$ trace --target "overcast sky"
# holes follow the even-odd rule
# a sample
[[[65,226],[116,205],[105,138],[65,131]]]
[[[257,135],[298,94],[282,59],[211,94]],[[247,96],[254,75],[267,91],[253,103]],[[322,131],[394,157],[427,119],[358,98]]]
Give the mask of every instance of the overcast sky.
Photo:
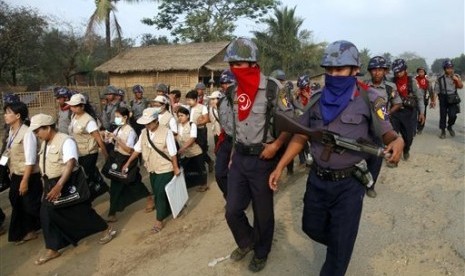
[[[282,5],[292,7],[297,6],[296,15],[304,19],[303,28],[313,31],[314,39],[317,43],[323,41],[330,42],[342,39],[352,41],[359,49],[368,48],[372,55],[378,55],[388,52],[395,56],[407,51],[412,51],[425,58],[430,65],[436,58],[455,57],[465,52],[465,25],[464,21],[465,9],[464,0],[317,0],[282,0]],[[77,31],[84,31],[86,23],[95,8],[95,0],[3,0],[12,6],[29,6],[35,8],[42,14],[47,15],[59,22],[70,22]],[[144,17],[153,17],[157,12],[157,4],[149,1],[133,4],[129,4],[121,1],[117,4],[118,10],[117,17],[123,29],[123,36],[133,38],[138,42],[142,33],[151,33],[155,35],[168,35],[167,31],[160,31],[153,27],[147,26],[141,23],[140,19]],[[251,21],[240,20],[235,35],[252,37],[251,30],[264,30],[264,26],[257,25]]]

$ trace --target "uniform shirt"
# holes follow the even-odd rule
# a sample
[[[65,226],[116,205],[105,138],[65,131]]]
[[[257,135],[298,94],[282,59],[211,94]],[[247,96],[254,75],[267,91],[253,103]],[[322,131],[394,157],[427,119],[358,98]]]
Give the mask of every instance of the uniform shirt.
[[[413,91],[408,91],[409,94],[411,94],[416,97],[417,102],[417,106],[419,113],[424,114],[425,110],[424,102],[423,98],[422,91],[423,90],[419,89],[416,79],[414,77],[408,76],[408,78],[412,80],[412,84],[411,86]],[[393,80],[394,85],[396,85],[395,81],[395,77]]]
[[[177,154],[177,150],[175,141],[173,133],[171,130],[168,130],[168,133],[166,139],[166,145],[170,156],[174,156]],[[142,152],[141,137],[140,135],[139,138],[135,145],[134,146],[134,151],[140,153]],[[152,141],[155,135],[153,132],[149,131],[149,136]],[[151,144],[150,147],[152,147]]]
[[[68,128],[70,124],[71,120],[71,110],[68,108],[64,110],[63,110],[60,108],[59,107],[58,114],[57,127],[58,131],[63,133],[68,134]]]
[[[177,134],[178,132],[176,119],[172,116],[169,121],[168,124],[169,129],[174,133]],[[171,114],[168,110],[163,113],[158,114],[159,120],[165,116],[170,116]]]
[[[23,145],[25,157],[25,165],[35,165],[37,160],[37,139],[33,132],[31,131],[27,131],[24,135],[23,141]],[[16,135],[17,134],[13,133],[11,129],[10,129],[7,141],[7,149],[9,149]]]
[[[142,100],[137,100],[135,99],[131,101],[131,109],[132,115],[134,118],[136,120],[140,118],[142,116],[143,110],[147,108],[148,104],[147,100],[144,98],[140,99]]]
[[[224,130],[227,135],[232,136],[233,136],[233,110],[231,106],[227,95],[219,100],[218,112],[219,122],[221,126]]]
[[[444,92],[446,92],[446,94],[454,94],[457,89],[454,81],[451,76],[450,76],[443,74],[443,75],[437,78],[437,80],[434,86],[434,93],[437,94],[444,94]],[[446,86],[445,89],[446,91],[441,91],[441,85],[443,90],[444,88],[444,84],[443,77],[444,75],[445,85]],[[459,79],[460,79],[460,76],[456,75]]]
[[[328,130],[336,133],[345,138],[357,139],[362,138],[374,143],[375,139],[374,134],[374,130],[371,130],[371,125],[370,120],[371,115],[370,108],[362,97],[356,90],[348,106],[334,120],[327,125],[323,124],[322,116],[320,111],[319,102],[315,104],[301,116],[299,120],[302,125],[309,127],[313,129]],[[336,169],[345,169],[353,166],[360,161],[369,157],[369,154],[350,150],[346,150],[341,154],[332,152],[328,161],[320,160],[325,146],[316,140],[311,143],[311,153],[316,163],[323,168]],[[371,118],[378,121],[379,125],[380,135],[383,135],[393,129],[387,116],[379,117],[375,114],[375,118]],[[371,102],[374,102],[374,107],[379,103],[383,104],[384,100],[379,97],[377,92],[372,88],[368,88],[368,96]]]
[[[129,132],[127,140],[125,142],[126,146],[132,149],[134,148],[135,142],[137,138],[137,135],[135,131],[131,128],[130,132]],[[116,137],[121,137],[122,135],[122,133],[118,131],[120,129],[118,128],[114,130],[113,133],[115,136]]]
[[[374,88],[374,89],[378,94],[381,97],[386,101],[390,100],[387,104],[389,108],[396,104],[402,104],[402,100],[399,95],[397,91],[396,85],[392,82],[382,81],[380,85],[374,85],[372,81],[371,80],[366,83],[371,87]],[[391,88],[391,95],[388,95],[388,92],[386,86],[390,86]]]
[[[103,127],[107,130],[109,130],[114,121],[116,109],[119,107],[126,107],[125,103],[121,101],[113,103],[107,103],[107,105],[103,108],[102,115],[101,119]]]

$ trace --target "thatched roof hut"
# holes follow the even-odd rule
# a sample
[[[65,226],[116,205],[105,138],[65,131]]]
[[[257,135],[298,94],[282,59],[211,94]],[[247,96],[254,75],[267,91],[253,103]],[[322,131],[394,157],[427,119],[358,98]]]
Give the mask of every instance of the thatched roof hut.
[[[185,90],[192,88],[201,80],[206,84],[212,79],[217,79],[222,71],[228,67],[227,63],[223,61],[226,48],[229,42],[211,42],[207,43],[200,43],[165,45],[158,45],[143,47],[134,47],[120,54],[94,69],[109,74],[109,83],[118,87],[130,87],[136,84],[140,84],[146,87],[150,87],[157,83],[164,83],[174,88]]]

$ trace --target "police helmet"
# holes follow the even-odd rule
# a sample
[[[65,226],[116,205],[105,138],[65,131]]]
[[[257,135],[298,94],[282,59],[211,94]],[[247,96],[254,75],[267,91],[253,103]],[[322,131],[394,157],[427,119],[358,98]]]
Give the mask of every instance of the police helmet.
[[[417,74],[420,70],[423,70],[426,75],[427,73],[427,72],[425,68],[423,67],[418,67],[416,70]]]
[[[155,85],[155,89],[156,91],[160,91],[164,93],[167,93],[168,92],[168,88],[167,85],[166,85],[162,83],[159,83]]]
[[[270,75],[272,77],[281,81],[285,81],[286,80],[286,76],[284,71],[280,69],[276,69],[278,70],[274,70]]]
[[[105,95],[118,95],[118,89],[115,87],[111,85],[110,85],[106,87],[104,91],[105,91]]]
[[[144,91],[144,89],[141,85],[137,84],[138,85],[134,85],[132,89],[133,93],[143,93]]]
[[[385,58],[381,56],[375,56],[369,60],[368,67],[367,69],[370,70],[378,68],[389,69],[389,66]]]
[[[200,82],[196,84],[195,89],[198,90],[205,90],[206,88],[205,84],[201,82]]]
[[[230,83],[234,83],[235,81],[235,77],[233,73],[228,69],[226,70],[225,70],[221,73],[219,83],[220,81],[220,84]]]
[[[444,70],[446,68],[453,68],[454,66],[451,60],[449,59],[445,59],[443,62],[443,66]]]
[[[70,90],[69,92],[68,88],[64,87],[59,87],[55,89],[55,97],[58,98],[70,98]]]
[[[258,49],[256,45],[252,40],[245,38],[241,37],[234,40],[229,44],[226,50],[224,61],[229,62],[257,62],[258,58]]]
[[[404,59],[396,59],[392,64],[392,69],[394,73],[395,74],[407,69],[407,65]]]
[[[323,56],[320,66],[323,67],[336,67],[351,66],[360,67],[359,51],[355,45],[351,42],[343,40],[339,40],[341,41],[336,41],[328,45],[325,50]]]
[[[320,89],[321,87],[321,85],[319,83],[315,82],[311,85],[311,90],[314,91],[316,91]]]
[[[19,96],[11,92],[8,92],[3,95],[3,102],[4,104],[8,104],[18,102],[20,102],[20,100]]]
[[[297,81],[297,86],[301,89],[303,89],[307,87],[308,85],[309,87],[309,76],[307,75],[302,75],[301,77],[300,75]]]
[[[123,97],[125,96],[125,91],[122,89],[118,89],[117,93],[118,91],[118,94],[116,95]]]

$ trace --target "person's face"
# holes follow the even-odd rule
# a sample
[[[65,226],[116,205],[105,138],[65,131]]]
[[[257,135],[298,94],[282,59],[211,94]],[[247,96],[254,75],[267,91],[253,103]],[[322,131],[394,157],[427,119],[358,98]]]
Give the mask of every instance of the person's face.
[[[70,106],[71,111],[75,114],[82,114],[84,111],[84,106],[82,105],[78,105],[74,106]]]
[[[56,100],[56,101],[59,105],[61,107],[65,105],[66,98],[62,97],[58,97]]]
[[[383,68],[373,68],[375,69],[371,69],[369,72],[371,76],[372,80],[373,83],[378,84],[382,82],[384,78],[385,74],[385,69]]]
[[[126,124],[127,120],[127,116],[124,116],[118,112],[115,112],[115,118],[121,118],[123,124]]]
[[[424,70],[420,70],[419,69],[418,74],[420,77],[424,77],[425,75],[425,74]]]
[[[218,101],[219,101],[218,98],[211,98],[209,102],[211,107],[217,107]]]
[[[40,127],[37,129],[33,131],[37,138],[44,141],[48,141],[50,136],[51,128],[50,126],[46,126],[44,127]]]
[[[229,85],[228,83],[221,83],[220,86],[222,90],[222,91],[226,91]]]
[[[149,123],[150,124],[145,125],[146,129],[150,131],[154,131],[157,128],[158,124],[158,120],[155,120]]]
[[[178,113],[178,121],[182,124],[184,124],[188,122],[189,120],[189,116],[183,113],[179,112]]]
[[[113,94],[107,94],[106,97],[107,102],[111,102],[115,99],[115,95]]]
[[[189,99],[191,98],[187,99],[186,100],[187,105],[191,106],[189,107],[193,107],[197,104],[197,100],[195,99]]]
[[[453,75],[454,73],[454,68],[452,67],[447,67],[449,68],[445,68],[444,70],[447,75]]]
[[[5,123],[11,126],[13,124],[19,120],[20,120],[20,114],[16,114],[9,108],[8,107],[5,111],[4,116]]]
[[[359,68],[353,68],[349,66],[345,66],[341,67],[326,67],[325,70],[328,75],[335,76],[335,77],[340,76],[354,76],[359,72]],[[352,70],[352,75],[351,72],[351,68]]]
[[[163,96],[166,94],[162,91],[158,90],[156,92],[157,97],[159,94],[159,96]]]
[[[230,67],[235,68],[245,68],[250,67],[250,66],[249,62],[241,61],[236,61],[238,62],[234,62],[230,63]]]
[[[402,70],[402,71],[395,73],[395,76],[398,78],[404,77],[406,74],[406,70]]]
[[[136,92],[135,94],[135,98],[139,100],[142,99],[143,93],[139,92]]]
[[[200,98],[203,97],[204,93],[204,90],[202,89],[197,89],[198,94]]]

